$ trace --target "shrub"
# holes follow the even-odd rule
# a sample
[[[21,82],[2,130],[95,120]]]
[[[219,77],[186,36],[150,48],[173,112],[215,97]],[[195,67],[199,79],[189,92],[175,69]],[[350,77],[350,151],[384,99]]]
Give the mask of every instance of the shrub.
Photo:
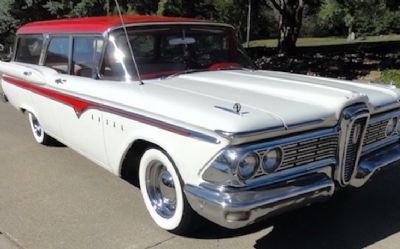
[[[400,70],[398,69],[392,69],[390,70],[386,70],[382,72],[381,77],[381,81],[388,84],[389,83],[393,81],[396,86],[399,87],[400,87]]]

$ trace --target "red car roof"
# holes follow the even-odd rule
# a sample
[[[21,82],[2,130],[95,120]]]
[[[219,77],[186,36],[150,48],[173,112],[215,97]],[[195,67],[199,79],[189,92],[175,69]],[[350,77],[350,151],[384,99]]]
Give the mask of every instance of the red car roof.
[[[90,17],[82,18],[66,19],[45,21],[33,22],[24,25],[18,29],[17,34],[31,34],[35,33],[74,32],[99,33],[105,32],[110,28],[114,27],[121,26],[120,17],[118,16],[104,16],[102,17]],[[171,17],[149,16],[123,16],[125,24],[167,22],[208,22],[203,20],[186,18]]]

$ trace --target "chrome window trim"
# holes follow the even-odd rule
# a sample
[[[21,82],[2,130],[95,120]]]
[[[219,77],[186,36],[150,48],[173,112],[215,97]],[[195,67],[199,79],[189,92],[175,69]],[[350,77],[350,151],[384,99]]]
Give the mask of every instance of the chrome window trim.
[[[234,30],[234,27],[231,25],[222,23],[202,22],[149,22],[147,23],[136,23],[126,24],[125,27],[127,28],[134,27],[138,27],[159,26],[172,26],[170,25],[183,26],[210,26],[221,27],[230,28]],[[121,25],[111,27],[104,32],[106,34],[118,29],[123,28],[123,26]]]
[[[99,74],[99,70],[104,56],[106,41],[107,43],[107,38],[102,35],[104,34],[95,32],[91,33],[79,33],[64,32],[66,33],[58,32],[53,32],[49,33],[43,33],[44,39],[43,47],[41,57],[39,61],[39,65],[42,66],[46,66],[44,65],[47,55],[48,47],[52,38],[57,37],[68,37],[69,39],[69,46],[70,46],[68,58],[68,67],[69,67],[67,75],[73,75],[72,72],[72,65],[74,42],[75,37],[90,37],[102,39],[104,43],[103,46],[102,50],[101,55],[97,64],[97,70],[96,74]]]
[[[35,33],[31,34],[17,34],[14,43],[14,51],[10,61],[17,62],[16,60],[18,45],[20,38],[24,37],[35,36],[42,36],[43,40],[42,43],[42,47],[41,52],[39,56],[39,60],[38,60],[37,64],[31,64],[34,65],[40,65],[43,53],[45,50],[46,41],[46,37],[44,33]],[[18,62],[21,63],[26,63],[24,62]]]
[[[41,66],[43,66],[48,68],[55,69],[45,65],[46,59],[47,59],[49,46],[51,42],[54,38],[68,38],[68,44],[69,48],[68,53],[68,65],[67,72],[65,73],[59,73],[62,74],[67,75],[71,75],[72,53],[72,37],[70,34],[66,33],[48,33],[46,38],[47,38],[46,46],[44,49],[43,62],[42,60]]]
[[[232,25],[221,23],[194,22],[150,22],[146,23],[137,23],[125,24],[124,26],[120,25],[109,28],[101,34],[104,39],[104,45],[102,55],[100,58],[98,77],[99,80],[108,80],[110,79],[105,79],[102,73],[102,66],[103,68],[105,54],[110,42],[109,43],[110,34],[115,31],[119,29],[125,28],[138,27],[167,26],[167,27],[171,25],[176,26],[211,26],[215,27],[228,28],[234,31],[235,29]],[[125,84],[128,82],[122,80],[110,80],[116,82],[121,82]],[[135,80],[127,83],[133,83],[131,82],[139,83],[139,81]]]

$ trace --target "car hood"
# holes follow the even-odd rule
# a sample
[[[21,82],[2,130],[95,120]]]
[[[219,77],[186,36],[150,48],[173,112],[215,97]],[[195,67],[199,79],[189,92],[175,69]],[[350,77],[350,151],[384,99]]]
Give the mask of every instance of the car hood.
[[[380,107],[398,103],[399,95],[397,90],[382,86],[329,79],[284,73],[264,71],[250,71],[234,70],[188,74],[163,80],[152,81],[145,85],[148,106],[152,104],[152,109],[164,115],[215,131],[225,131],[225,133],[239,133],[272,129],[287,129],[319,123],[321,125],[332,126],[339,120],[342,110],[347,106],[355,103],[364,102],[373,110]],[[241,107],[240,113],[236,113],[233,107],[235,103],[239,103]]]

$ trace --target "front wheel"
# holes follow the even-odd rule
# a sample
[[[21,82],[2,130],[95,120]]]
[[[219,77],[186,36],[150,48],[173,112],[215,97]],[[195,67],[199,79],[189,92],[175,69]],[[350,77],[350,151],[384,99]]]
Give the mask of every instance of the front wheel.
[[[140,163],[139,174],[139,181],[142,195],[148,211],[157,225],[166,230],[179,234],[186,234],[198,225],[192,223],[200,217],[192,210],[183,193],[181,181],[178,173],[174,165],[164,152],[157,149],[148,149],[143,155]]]
[[[40,144],[47,145],[53,145],[57,143],[57,141],[46,133],[43,128],[40,124],[37,118],[31,113],[28,114],[29,118],[29,122],[31,127],[32,133],[36,142]]]

